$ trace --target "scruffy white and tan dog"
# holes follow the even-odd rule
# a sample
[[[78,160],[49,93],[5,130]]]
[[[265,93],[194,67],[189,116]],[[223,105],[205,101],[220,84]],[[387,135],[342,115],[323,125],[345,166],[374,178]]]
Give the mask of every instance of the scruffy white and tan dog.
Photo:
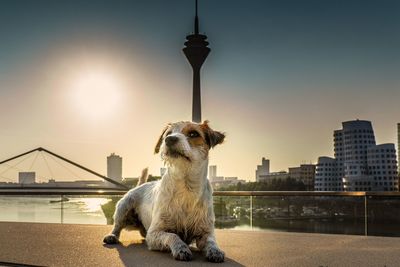
[[[145,238],[149,250],[170,250],[175,259],[187,261],[192,259],[192,253],[188,245],[195,241],[198,248],[203,251],[208,261],[215,262],[224,262],[224,253],[217,245],[214,234],[214,224],[215,218],[213,208],[212,189],[207,178],[208,160],[209,149],[223,142],[225,134],[212,130],[206,121],[201,124],[189,122],[179,122],[167,125],[159,139],[155,149],[155,153],[161,152],[161,156],[167,167],[167,171],[159,181],[143,183],[148,173],[143,173],[139,181],[141,185],[129,191],[117,204],[114,216],[114,227],[111,233],[104,238],[104,242],[108,244],[117,244],[121,229],[130,228],[138,229]]]

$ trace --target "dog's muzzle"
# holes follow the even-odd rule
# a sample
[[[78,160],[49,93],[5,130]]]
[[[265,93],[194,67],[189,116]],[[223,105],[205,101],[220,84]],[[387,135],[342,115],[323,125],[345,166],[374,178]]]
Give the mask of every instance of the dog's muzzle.
[[[165,155],[169,157],[174,158],[182,157],[190,161],[190,158],[187,156],[176,147],[176,145],[179,141],[179,137],[173,136],[168,136],[165,138],[165,142],[167,149]]]
[[[168,136],[165,138],[165,142],[168,148],[169,148],[175,145],[179,140],[179,138],[175,136]]]

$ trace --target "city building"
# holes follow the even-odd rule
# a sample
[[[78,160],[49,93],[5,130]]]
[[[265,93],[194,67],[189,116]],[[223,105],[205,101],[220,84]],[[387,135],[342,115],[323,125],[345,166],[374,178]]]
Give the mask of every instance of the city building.
[[[246,183],[246,181],[244,180],[239,180],[238,177],[218,177],[217,175],[216,180],[210,183],[215,190],[220,188],[229,186],[233,185],[237,185],[239,183]]]
[[[381,144],[379,145],[369,147],[367,152],[368,164],[368,179],[361,181],[353,183],[350,191],[371,191],[373,187],[375,191],[398,191],[399,185],[397,167],[395,144]]]
[[[342,191],[342,182],[339,178],[338,172],[337,161],[335,158],[327,157],[319,157],[316,167],[315,179],[314,188],[315,191]]]
[[[122,157],[119,156],[114,153],[111,154],[111,155],[107,157],[107,177],[114,180],[114,181],[121,182],[122,182]]]
[[[398,142],[397,152],[398,158],[397,162],[398,164],[398,174],[400,179],[400,123],[398,123],[397,126]]]
[[[210,181],[214,181],[217,176],[217,166],[215,165],[210,165],[209,168],[208,177]]]
[[[315,174],[316,165],[312,164],[302,164],[298,167],[290,167],[289,170],[289,177],[297,180],[303,182],[306,187],[307,192],[308,191],[312,191],[314,190],[314,186]]]
[[[217,166],[215,165],[210,165],[209,167],[208,178],[210,181],[211,185],[213,189],[218,189],[222,187],[226,187],[231,185],[235,185],[239,183],[239,182],[244,183],[247,181],[243,180],[239,180],[238,177],[229,177],[217,176]]]
[[[255,174],[257,183],[261,181],[261,176],[264,176],[269,174],[270,172],[270,160],[263,157],[262,160],[261,165],[257,165],[257,168]]]
[[[289,177],[297,180],[305,184],[307,190],[314,191],[314,187],[315,171],[316,165],[312,164],[302,164],[298,167],[290,167],[289,172],[285,171],[274,172],[270,172],[270,160],[263,157],[261,165],[257,165],[256,174],[256,182],[264,182],[268,183],[275,179],[276,180],[285,180],[289,178]]]
[[[315,191],[398,191],[398,180],[392,177],[397,177],[397,169],[396,152],[393,144],[388,144],[376,145],[374,133],[371,122],[362,120],[342,122],[343,129],[334,131],[334,152],[335,158],[323,157],[319,158],[316,170],[315,181]]]
[[[208,178],[210,181],[212,185],[216,182],[220,182],[224,180],[224,177],[222,176],[217,176],[217,166],[215,165],[210,165],[209,168]]]
[[[267,174],[259,176],[259,180],[256,181],[259,182],[263,182],[268,183],[275,179],[286,180],[288,177],[289,179],[289,173],[285,171],[281,171],[279,172],[271,172]]]
[[[19,172],[19,178],[18,180],[19,184],[33,184],[35,183],[36,173],[34,172]]]
[[[335,130],[334,133],[334,158],[336,159],[337,167],[336,165],[336,170],[338,177],[344,177],[344,162],[345,158],[344,149],[344,143],[343,130]],[[338,185],[341,189],[342,187],[342,183],[341,179],[337,178],[341,181],[337,181]]]

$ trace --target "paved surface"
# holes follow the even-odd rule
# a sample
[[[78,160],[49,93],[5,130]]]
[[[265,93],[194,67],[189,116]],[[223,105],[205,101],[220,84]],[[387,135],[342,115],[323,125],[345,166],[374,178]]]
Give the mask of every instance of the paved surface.
[[[217,230],[216,234],[218,242],[226,254],[226,262],[219,264],[207,263],[200,252],[194,252],[194,260],[190,263],[175,261],[168,252],[156,252],[147,250],[146,245],[143,240],[137,232],[123,232],[121,238],[122,244],[116,245],[103,245],[102,237],[110,231],[111,226],[73,225],[26,223],[0,223],[0,262],[10,262],[42,266],[142,266],[274,266],[314,266],[319,267],[342,266],[400,266],[400,238],[372,237],[357,236],[270,232]]]

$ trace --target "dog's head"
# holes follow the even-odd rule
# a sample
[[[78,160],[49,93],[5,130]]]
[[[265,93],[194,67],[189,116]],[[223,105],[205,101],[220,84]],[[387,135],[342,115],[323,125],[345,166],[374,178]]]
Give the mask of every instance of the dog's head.
[[[183,122],[168,124],[163,131],[159,139],[155,148],[155,153],[161,153],[162,158],[168,163],[180,162],[185,163],[193,163],[206,160],[210,149],[224,141],[225,135],[220,132],[212,130],[208,125],[208,121],[204,121],[203,123]]]

